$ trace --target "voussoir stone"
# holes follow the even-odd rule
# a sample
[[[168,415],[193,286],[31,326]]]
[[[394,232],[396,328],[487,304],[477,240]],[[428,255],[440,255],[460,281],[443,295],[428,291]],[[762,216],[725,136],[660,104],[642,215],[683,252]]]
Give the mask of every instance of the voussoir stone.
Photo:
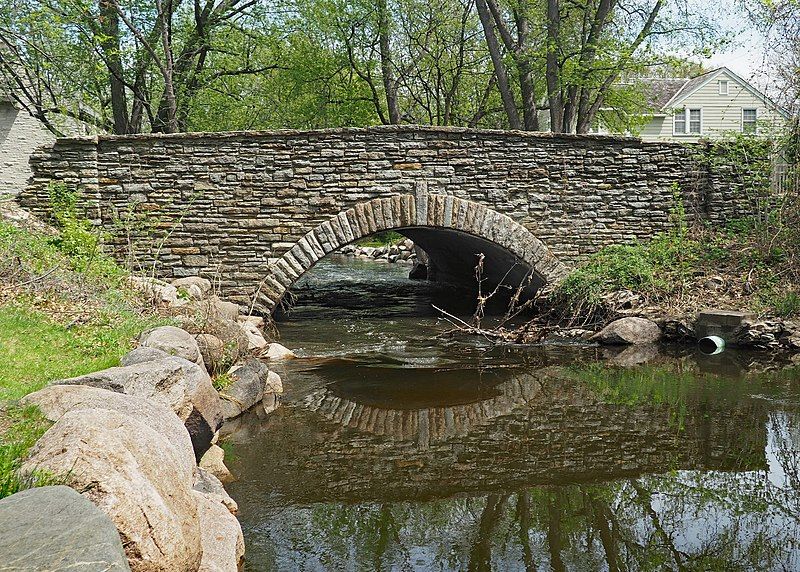
[[[661,336],[661,330],[655,322],[644,318],[636,317],[626,317],[617,320],[609,324],[594,336],[592,338],[593,341],[597,341],[602,344],[614,345],[637,344],[647,344],[657,342]]]
[[[67,484],[80,492],[108,515],[117,527],[132,572],[193,572],[198,569],[201,557],[200,531],[195,493],[193,489],[194,472],[185,465],[178,450],[166,437],[132,415],[104,409],[78,409],[66,412],[39,440],[21,469],[23,473],[35,471],[46,471],[64,478]]]
[[[178,356],[204,367],[202,356],[196,340],[190,333],[180,328],[173,326],[161,326],[144,332],[140,335],[139,340],[141,346],[159,349],[170,355]]]
[[[116,367],[87,374],[79,377],[56,381],[53,385],[85,385],[152,400],[170,408],[184,424],[189,433],[196,458],[200,458],[208,448],[215,432],[219,429],[223,421],[222,411],[219,397],[205,369],[181,357],[171,356],[162,359],[135,364],[130,366]]]
[[[36,405],[45,418],[55,423],[68,411],[83,409],[106,409],[133,416],[168,439],[176,449],[185,468],[192,469],[195,465],[195,458],[190,435],[181,421],[168,406],[139,396],[124,394],[95,387],[80,385],[51,385],[21,398],[20,403],[24,405]]]
[[[129,572],[130,568],[116,526],[105,512],[70,487],[59,485],[26,490],[0,500],[0,571],[33,572],[67,570],[78,572]]]

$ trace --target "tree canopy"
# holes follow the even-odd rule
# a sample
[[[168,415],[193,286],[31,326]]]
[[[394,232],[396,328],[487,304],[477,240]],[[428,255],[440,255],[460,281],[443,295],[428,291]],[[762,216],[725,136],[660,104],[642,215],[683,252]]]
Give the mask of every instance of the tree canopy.
[[[273,4],[258,0],[0,0],[0,88],[57,134],[77,120],[97,130],[117,133],[197,131],[280,128],[316,128],[337,126],[408,123],[572,132],[588,132],[602,110],[613,109],[620,129],[633,128],[644,103],[640,93],[625,78],[644,75],[675,60],[674,53],[693,54],[725,40],[711,21],[689,11],[680,0],[285,0]]]

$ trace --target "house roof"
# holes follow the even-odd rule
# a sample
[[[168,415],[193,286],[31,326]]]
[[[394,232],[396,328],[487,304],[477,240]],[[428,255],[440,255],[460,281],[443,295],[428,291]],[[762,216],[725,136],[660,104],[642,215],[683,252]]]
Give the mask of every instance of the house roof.
[[[638,80],[643,86],[652,109],[663,112],[677,104],[724,72],[734,79],[755,96],[776,109],[781,113],[788,116],[787,112],[781,108],[767,96],[741,77],[725,67],[721,67],[690,78],[645,78]]]
[[[652,108],[660,110],[678,93],[688,80],[677,78],[649,78],[640,80],[645,87],[645,94],[649,104]]]

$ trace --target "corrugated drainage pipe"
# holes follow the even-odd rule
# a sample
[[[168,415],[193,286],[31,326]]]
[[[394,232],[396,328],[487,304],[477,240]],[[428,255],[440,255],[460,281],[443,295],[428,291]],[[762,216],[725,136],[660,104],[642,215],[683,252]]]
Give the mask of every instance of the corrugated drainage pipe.
[[[722,353],[725,349],[726,343],[723,338],[716,336],[708,336],[698,340],[698,348],[703,354],[710,355],[714,355]]]

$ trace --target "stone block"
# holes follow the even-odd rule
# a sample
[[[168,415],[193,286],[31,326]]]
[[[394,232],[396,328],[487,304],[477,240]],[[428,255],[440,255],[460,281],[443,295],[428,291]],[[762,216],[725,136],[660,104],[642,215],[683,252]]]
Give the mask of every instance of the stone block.
[[[735,331],[747,320],[752,320],[756,317],[753,313],[727,310],[711,309],[707,309],[698,313],[694,326],[696,337],[701,338],[712,335],[721,337],[730,343],[733,340]]]

